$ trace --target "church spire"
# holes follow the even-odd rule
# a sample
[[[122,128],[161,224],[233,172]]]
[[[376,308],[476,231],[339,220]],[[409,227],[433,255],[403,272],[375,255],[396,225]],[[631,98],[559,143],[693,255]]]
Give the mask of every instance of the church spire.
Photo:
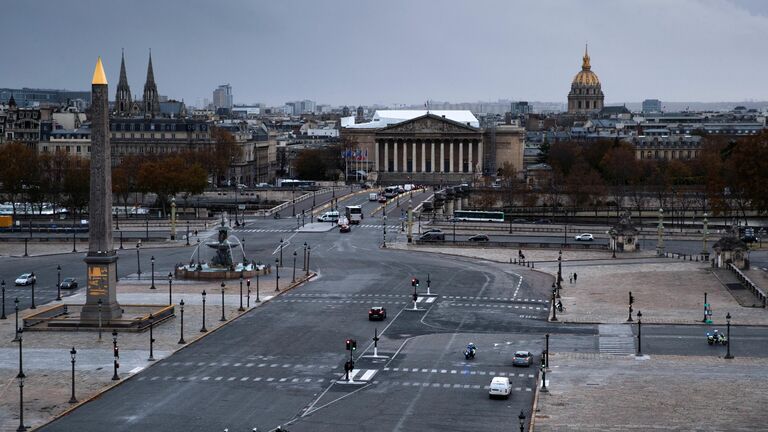
[[[124,58],[124,50],[121,50],[121,64],[119,81],[116,92],[116,113],[121,116],[126,116],[130,114],[131,98],[130,88],[128,84]]]
[[[146,82],[145,82],[143,98],[144,114],[151,117],[157,116],[160,112],[159,101],[156,84],[154,78],[151,53],[150,49]]]
[[[583,58],[583,62],[582,69],[585,70],[590,70],[591,68],[590,61],[590,57],[588,53],[588,44],[585,44],[585,53]]]

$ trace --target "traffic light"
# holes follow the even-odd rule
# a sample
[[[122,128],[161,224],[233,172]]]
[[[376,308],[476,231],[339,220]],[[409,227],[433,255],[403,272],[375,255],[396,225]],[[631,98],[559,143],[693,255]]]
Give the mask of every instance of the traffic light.
[[[346,350],[351,351],[352,351],[356,350],[357,344],[356,345],[356,340],[352,339],[347,339],[346,342]]]
[[[352,339],[354,340],[351,340],[351,350],[354,351],[356,350],[357,346],[356,340]]]
[[[115,345],[113,349],[113,355],[115,358],[119,358],[119,347]]]
[[[411,281],[413,287],[418,287],[419,285],[419,280],[417,278],[413,277]]]
[[[629,305],[632,305],[634,302],[634,298],[630,290],[629,295]]]

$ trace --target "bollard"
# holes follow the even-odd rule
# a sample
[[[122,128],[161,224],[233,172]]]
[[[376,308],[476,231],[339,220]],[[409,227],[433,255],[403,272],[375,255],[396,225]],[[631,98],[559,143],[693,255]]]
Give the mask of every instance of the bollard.
[[[536,263],[532,261],[531,264],[531,268],[533,268],[536,266],[534,264]]]

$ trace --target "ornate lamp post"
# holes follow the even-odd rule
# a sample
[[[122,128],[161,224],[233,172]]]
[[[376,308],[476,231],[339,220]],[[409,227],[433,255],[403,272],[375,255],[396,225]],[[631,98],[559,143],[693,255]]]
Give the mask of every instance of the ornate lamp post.
[[[280,253],[278,266],[281,267],[283,263],[283,252],[282,254],[283,249],[283,245],[284,241],[282,237],[280,240],[280,242],[279,249]]]
[[[173,304],[172,299],[172,291],[173,275],[170,271],[168,274],[169,294],[169,305],[171,305]]]
[[[663,236],[664,232],[663,217],[663,210],[661,207],[659,210],[659,218],[657,230],[658,234],[657,249],[657,256],[662,256],[664,253],[664,247]]]
[[[296,265],[297,253],[294,249],[293,256],[293,270],[292,283],[295,283],[296,281]]]
[[[184,306],[185,304],[183,299],[182,298],[179,305],[180,307],[180,338],[178,342],[178,344],[186,344],[186,342],[184,338]]]
[[[35,294],[36,278],[34,272],[31,273],[32,278],[31,295],[31,304],[30,309],[36,309],[35,298]]]
[[[0,281],[0,285],[2,293],[2,314],[0,315],[0,319],[7,319],[7,318],[5,310],[5,297],[6,285],[4,280],[3,279],[1,283]]]
[[[731,316],[729,312],[728,312],[726,316],[727,324],[727,329],[726,342],[727,352],[724,358],[727,359],[732,359],[735,357],[731,354],[730,349],[731,345],[730,330],[730,324]]]
[[[248,278],[246,282],[247,288],[247,293],[246,297],[247,301],[246,308],[249,309],[250,309],[250,301],[251,287],[250,289],[251,284],[251,280],[249,279]]]
[[[18,382],[19,388],[19,403],[20,401],[19,410],[19,425],[16,432],[22,432],[28,430],[24,424],[24,416],[23,418],[24,410],[24,402],[23,393],[24,383],[26,376],[21,370],[16,377]]]
[[[558,321],[556,313],[557,308],[555,303],[556,301],[556,296],[557,290],[554,283],[553,282],[552,296],[551,300],[552,304],[553,315],[552,316],[552,321]]]
[[[154,273],[155,260],[154,256],[151,256],[151,285],[150,289],[156,289],[154,282],[154,278],[155,272]]]
[[[221,286],[221,316],[220,321],[222,322],[226,321],[225,314],[224,294],[225,290],[225,283],[221,282],[220,288]]]
[[[245,309],[243,306],[243,273],[241,270],[240,275],[239,281],[240,293],[240,305],[238,309],[238,311],[244,311]]]
[[[257,271],[256,276],[256,292],[257,296],[255,301],[257,302],[255,303],[259,303],[261,302],[260,297],[260,275]]]
[[[311,249],[311,245],[308,245],[307,250],[307,268],[305,276],[308,276],[309,274],[310,263]]]
[[[386,248],[386,235],[387,221],[387,217],[385,213],[382,218],[383,232],[383,248]]]
[[[60,301],[62,300],[61,295],[61,266],[57,264],[57,296],[56,300]]]
[[[709,254],[707,245],[708,235],[708,221],[707,217],[708,217],[707,213],[704,213],[703,224],[703,236],[702,240],[703,244],[702,253],[702,258],[708,260],[709,258]]]
[[[203,308],[202,315],[202,326],[200,330],[200,332],[207,332],[205,316],[206,304],[206,292],[207,291],[203,290],[202,295],[202,304]]]
[[[78,401],[75,395],[75,371],[76,355],[77,351],[73,346],[70,352],[71,358],[71,397],[68,403],[77,403]]]
[[[277,257],[275,261],[276,267],[276,279],[275,292],[279,292],[279,277],[280,279],[279,272],[279,265]]]
[[[113,330],[112,334],[113,338],[113,357],[114,355],[113,366],[114,370],[112,380],[118,380],[120,379],[117,373],[117,369],[119,368],[118,358],[119,360],[119,350],[117,342],[117,337],[118,335],[116,330]]]
[[[16,332],[15,337],[13,341],[18,341],[19,337],[19,300],[17,296],[14,301],[15,317],[15,326]]]
[[[640,357],[644,354],[642,354],[641,343],[641,324],[642,312],[638,311],[637,315],[638,333],[638,346],[636,356]]]
[[[138,278],[140,281],[141,276],[140,257],[140,251],[141,243],[139,242],[138,241],[136,245],[137,261],[137,272]]]
[[[155,361],[155,358],[153,356],[153,345],[155,341],[155,340],[153,336],[154,318],[153,314],[150,313],[149,318],[150,340],[150,349],[148,361]]]

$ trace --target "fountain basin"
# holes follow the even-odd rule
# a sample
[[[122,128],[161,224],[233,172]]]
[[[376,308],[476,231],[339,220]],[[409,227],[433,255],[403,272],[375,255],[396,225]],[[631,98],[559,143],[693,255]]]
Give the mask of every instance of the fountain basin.
[[[205,264],[198,266],[194,264],[190,265],[177,266],[174,273],[177,279],[197,280],[211,280],[234,279],[238,279],[242,276],[244,278],[252,278],[258,275],[261,276],[271,273],[271,266],[252,264],[243,265],[238,263],[234,270],[225,268],[209,267]]]

